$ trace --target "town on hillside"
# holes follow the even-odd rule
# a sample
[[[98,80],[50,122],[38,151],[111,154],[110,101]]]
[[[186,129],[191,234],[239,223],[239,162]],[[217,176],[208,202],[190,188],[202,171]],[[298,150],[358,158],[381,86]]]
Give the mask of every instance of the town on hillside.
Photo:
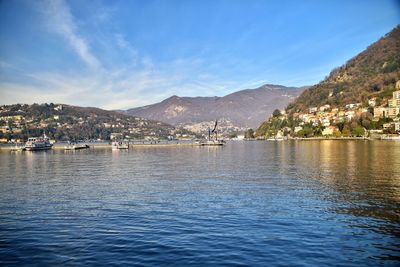
[[[45,134],[54,141],[94,140],[92,141],[131,139],[153,141],[167,139],[191,139],[196,138],[194,134],[184,129],[174,127],[164,123],[121,114],[96,108],[85,108],[59,104],[36,104],[30,105],[24,104],[6,105],[0,106],[0,143],[18,143],[26,141],[30,137],[36,137]]]
[[[307,112],[296,112],[292,114],[288,114],[284,111],[276,110],[270,119],[257,130],[257,135],[259,139],[270,138],[281,138],[286,137],[299,138],[322,137],[333,137],[337,138],[350,137],[363,137],[381,138],[384,136],[396,135],[400,134],[400,81],[397,81],[395,87],[396,91],[392,92],[392,98],[377,99],[377,97],[370,97],[366,103],[349,103],[342,107],[332,107],[327,104],[320,106],[309,107]]]

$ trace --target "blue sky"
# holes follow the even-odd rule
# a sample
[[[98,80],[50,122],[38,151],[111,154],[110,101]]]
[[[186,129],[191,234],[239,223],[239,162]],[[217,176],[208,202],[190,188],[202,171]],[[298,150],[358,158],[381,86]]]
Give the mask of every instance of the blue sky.
[[[19,0],[0,0],[0,104],[44,102],[65,103],[84,106],[96,106],[108,109],[129,108],[158,102],[172,95],[187,96],[221,96],[241,89],[252,88],[268,83],[290,86],[312,85],[323,79],[334,67],[339,66],[377,40],[400,23],[400,1],[381,0],[325,1],[312,0],[296,1],[217,0],[155,1],[41,0],[37,1]]]

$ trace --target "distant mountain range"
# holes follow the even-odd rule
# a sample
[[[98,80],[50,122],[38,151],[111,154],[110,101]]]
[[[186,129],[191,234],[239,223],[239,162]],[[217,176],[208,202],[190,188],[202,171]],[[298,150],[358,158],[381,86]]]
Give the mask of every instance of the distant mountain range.
[[[218,119],[224,119],[230,121],[234,126],[241,127],[256,127],[263,121],[276,109],[282,109],[290,102],[294,100],[306,87],[288,87],[277,85],[266,84],[258,88],[242,90],[222,97],[185,97],[173,96],[158,103],[146,106],[130,109],[123,112],[127,114],[152,120],[156,120],[175,125],[185,125],[208,121],[212,121]]]

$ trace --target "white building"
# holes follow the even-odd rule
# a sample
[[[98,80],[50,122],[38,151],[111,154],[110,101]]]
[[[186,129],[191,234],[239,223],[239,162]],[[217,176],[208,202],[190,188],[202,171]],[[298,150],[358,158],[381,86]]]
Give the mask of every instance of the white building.
[[[376,98],[375,97],[368,100],[368,102],[369,106],[374,107],[376,106]]]
[[[309,113],[314,113],[318,111],[318,108],[316,107],[312,107],[310,108],[309,109]]]

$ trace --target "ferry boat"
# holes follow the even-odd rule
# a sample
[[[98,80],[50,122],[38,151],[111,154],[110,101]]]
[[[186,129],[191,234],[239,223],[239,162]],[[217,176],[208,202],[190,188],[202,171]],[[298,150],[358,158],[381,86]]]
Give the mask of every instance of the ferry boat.
[[[118,141],[114,141],[113,143],[112,141],[112,148],[113,150],[120,149],[129,149],[129,144],[121,142],[122,141],[116,142]]]
[[[23,148],[25,150],[30,151],[47,150],[52,149],[52,145],[46,135],[44,133],[43,137],[34,137],[28,138],[28,140]]]

